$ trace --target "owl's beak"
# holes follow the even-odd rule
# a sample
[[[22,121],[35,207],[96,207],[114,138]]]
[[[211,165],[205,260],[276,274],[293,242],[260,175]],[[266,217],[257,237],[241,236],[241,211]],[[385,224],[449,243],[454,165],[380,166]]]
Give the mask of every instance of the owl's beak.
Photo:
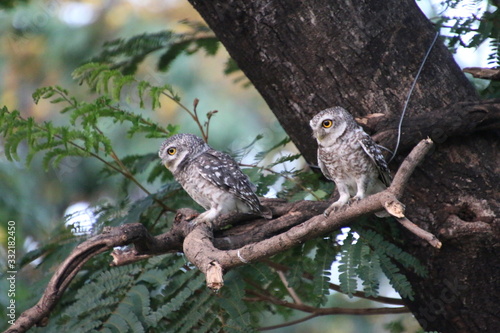
[[[315,136],[318,141],[322,141],[325,136],[325,134],[321,131],[320,131],[316,133],[317,135],[318,136],[312,135]]]
[[[314,131],[313,129],[312,136],[313,138],[318,139],[318,137],[317,137],[315,132]]]

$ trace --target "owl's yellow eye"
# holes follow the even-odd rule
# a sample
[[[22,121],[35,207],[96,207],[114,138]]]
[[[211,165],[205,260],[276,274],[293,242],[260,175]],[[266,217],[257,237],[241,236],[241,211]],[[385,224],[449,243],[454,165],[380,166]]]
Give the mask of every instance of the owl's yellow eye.
[[[324,120],[322,123],[322,127],[325,128],[330,128],[333,124],[332,120],[328,119]]]
[[[170,155],[174,155],[176,152],[177,151],[175,147],[170,147],[172,148],[168,148],[167,153]]]

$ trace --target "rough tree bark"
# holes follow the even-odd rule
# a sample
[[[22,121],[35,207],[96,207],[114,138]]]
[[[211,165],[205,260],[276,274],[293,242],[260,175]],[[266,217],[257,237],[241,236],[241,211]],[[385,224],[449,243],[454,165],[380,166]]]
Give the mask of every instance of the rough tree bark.
[[[317,111],[336,105],[344,106],[358,118],[375,113],[383,113],[383,127],[372,128],[379,132],[395,132],[408,91],[435,34],[433,27],[412,0],[367,1],[289,0],[254,1],[238,0],[189,0],[211,27],[244,72],[259,91],[305,158],[313,164],[316,160],[316,148],[307,122]],[[470,113],[459,114],[451,111],[460,103],[478,103],[478,96],[442,43],[438,41],[432,50],[411,98],[402,131],[402,147],[408,147],[429,134],[438,144],[434,152],[415,173],[403,200],[408,206],[407,215],[423,228],[436,234],[444,243],[441,251],[431,248],[407,233],[406,250],[415,255],[429,268],[430,276],[425,279],[409,275],[416,297],[415,301],[406,300],[407,305],[425,329],[443,332],[495,332],[500,326],[498,313],[499,259],[499,207],[498,102]],[[394,135],[379,135],[382,144],[391,149],[395,146]],[[442,123],[424,121],[436,117],[443,119]],[[398,158],[390,167],[397,168]],[[474,118],[479,112],[481,120]]]

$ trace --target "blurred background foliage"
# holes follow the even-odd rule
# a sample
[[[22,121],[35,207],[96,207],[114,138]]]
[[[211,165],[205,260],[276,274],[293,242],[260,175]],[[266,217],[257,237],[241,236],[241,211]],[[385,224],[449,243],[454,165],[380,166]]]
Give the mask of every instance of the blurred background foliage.
[[[43,99],[36,105],[31,95],[42,86],[61,85],[78,100],[92,102],[98,95],[72,76],[73,70],[91,59],[104,61],[106,54],[103,50],[113,50],[113,44],[104,44],[110,41],[170,30],[176,33],[188,33],[200,28],[201,18],[187,2],[182,0],[144,1],[135,0],[121,1],[112,0],[102,1],[31,0],[27,1],[4,1],[0,5],[0,106],[6,105],[9,110],[18,110],[24,118],[32,117],[39,123],[51,121],[56,125],[68,124],[68,116],[59,114],[60,107]],[[30,306],[37,300],[50,277],[50,273],[74,245],[82,241],[89,223],[95,221],[96,213],[88,206],[127,205],[144,202],[148,196],[133,184],[122,184],[118,176],[104,177],[102,164],[95,159],[80,157],[67,157],[59,165],[45,169],[42,162],[43,156],[35,156],[29,167],[24,163],[29,149],[22,145],[18,147],[19,161],[10,162],[0,153],[0,258],[6,257],[7,221],[16,221],[17,255],[18,262],[29,252],[34,259],[40,253],[51,253],[42,263],[40,258],[24,266],[17,275],[16,294],[18,312]],[[268,149],[287,136],[263,100],[240,72],[236,70],[221,44],[216,53],[202,46],[200,51],[190,54],[198,45],[190,45],[183,54],[173,58],[155,49],[131,70],[136,78],[157,85],[170,84],[190,109],[194,100],[199,98],[198,111],[203,116],[214,109],[218,111],[211,120],[209,142],[214,148],[232,152],[247,164],[252,164],[256,151]],[[451,49],[457,53],[457,60],[461,66],[498,66],[498,17],[496,3],[485,1],[420,1],[419,5],[434,22],[444,27],[441,31]],[[389,332],[415,332],[419,326],[409,314],[365,317],[335,316],[320,318],[281,330],[288,332]],[[119,101],[127,110],[141,114],[163,127],[174,123],[181,131],[201,135],[197,125],[186,111],[171,99],[161,97],[161,106],[150,112],[151,104],[141,108],[138,100],[132,97]],[[161,139],[135,136],[132,140],[126,139],[126,128],[114,126],[111,122],[100,127],[111,140],[118,156],[149,153],[156,154]],[[370,306],[370,301],[349,298],[335,291],[328,299],[327,306]],[[0,329],[6,329],[3,312],[8,301],[6,293],[7,285],[4,275],[0,275],[0,307]],[[498,97],[498,87],[486,80],[474,80],[475,85],[485,97]],[[268,162],[297,152],[291,143],[286,142],[280,149],[268,155]],[[137,174],[138,179],[152,194],[162,189],[162,181],[146,182],[146,174]],[[302,158],[274,167],[278,172],[286,168],[296,170],[307,167]],[[271,316],[259,319],[264,326],[282,322],[282,316]],[[381,293],[396,296],[387,281],[382,280]],[[331,184],[318,184],[317,190],[321,197],[332,189]],[[255,140],[256,134],[263,134],[253,150],[241,151]],[[273,189],[260,188],[261,194],[275,195],[281,185]],[[109,260],[103,256],[92,264],[107,266]],[[190,201],[184,197],[177,202],[178,206],[188,205]],[[249,172],[253,180],[259,180],[255,170]],[[6,270],[3,258],[0,264],[1,273]],[[109,62],[117,64],[121,58],[115,57]],[[174,59],[167,70],[166,61]],[[201,31],[209,36],[211,31]]]
[[[0,10],[1,47],[0,60],[0,104],[19,110],[24,117],[34,117],[37,122],[50,121],[60,125],[66,123],[68,119],[58,113],[59,108],[44,99],[36,106],[31,95],[38,88],[55,84],[66,87],[72,95],[81,100],[92,100],[96,96],[89,93],[89,89],[71,77],[71,73],[80,65],[98,54],[105,42],[118,38],[170,29],[180,32],[188,31],[189,27],[180,21],[184,20],[201,21],[198,15],[188,4],[181,1],[166,1],[159,4],[137,1],[80,1],[30,1],[27,6],[20,5],[11,10]],[[200,99],[199,109],[204,111],[219,110],[216,120],[212,122],[211,129],[214,134],[210,142],[216,148],[229,150],[244,146],[252,141],[257,133],[268,132],[265,139],[274,140],[273,135],[284,138],[284,133],[253,88],[246,88],[232,82],[235,78],[224,75],[223,70],[228,57],[222,49],[216,57],[205,57],[203,53],[179,57],[168,73],[157,71],[156,60],[153,56],[141,64],[136,76],[155,84],[174,83],[176,90],[188,106],[196,98]],[[57,168],[49,168],[48,173],[43,169],[38,155],[29,170],[21,163],[8,163],[2,156],[0,186],[7,195],[2,195],[0,214],[2,220],[30,221],[31,225],[23,235],[17,234],[22,239],[31,236],[43,242],[41,236],[50,237],[50,230],[58,226],[66,209],[74,202],[94,202],[103,197],[114,197],[120,189],[116,189],[112,180],[103,179],[99,173],[101,166],[96,161],[78,158],[67,160]],[[165,101],[160,108],[146,115],[162,126],[172,123],[180,125],[184,131],[198,134],[196,124],[174,103]],[[109,126],[107,133],[115,142],[115,148],[119,154],[148,151],[156,153],[161,140],[119,140],[124,134],[122,128]],[[137,105],[132,102],[129,107],[142,112]]]

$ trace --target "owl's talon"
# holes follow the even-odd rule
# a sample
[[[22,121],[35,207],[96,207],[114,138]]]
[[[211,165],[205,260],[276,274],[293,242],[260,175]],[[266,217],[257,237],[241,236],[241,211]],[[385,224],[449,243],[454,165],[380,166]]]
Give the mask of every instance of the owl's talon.
[[[341,202],[337,201],[332,204],[324,211],[323,215],[326,217],[328,217],[332,211],[333,212],[334,212],[339,210],[344,207],[345,207],[346,203]]]
[[[200,215],[190,215],[192,216],[188,216],[184,219],[187,221],[191,223],[192,223],[196,224],[197,222],[197,217]]]
[[[362,200],[362,198],[357,196],[352,197],[349,201],[349,204],[353,203],[358,202],[361,200]]]

